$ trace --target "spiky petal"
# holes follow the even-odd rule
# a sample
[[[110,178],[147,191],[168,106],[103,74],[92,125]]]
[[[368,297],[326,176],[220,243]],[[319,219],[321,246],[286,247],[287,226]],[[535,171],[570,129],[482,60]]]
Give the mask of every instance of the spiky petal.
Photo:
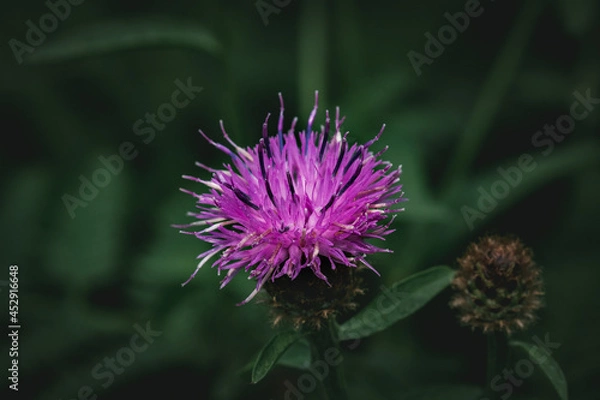
[[[315,276],[327,282],[323,269],[354,268],[361,264],[371,267],[365,260],[365,256],[372,253],[390,251],[366,242],[370,238],[383,238],[391,232],[389,216],[404,209],[395,206],[404,200],[399,182],[401,168],[391,170],[391,164],[379,159],[380,154],[374,154],[368,149],[381,135],[383,128],[374,139],[363,145],[350,145],[340,131],[342,120],[337,109],[332,133],[329,112],[326,113],[326,125],[318,132],[311,129],[318,107],[318,92],[315,92],[315,105],[308,120],[308,128],[298,133],[294,131],[296,118],[287,134],[283,132],[283,100],[280,95],[280,111],[277,136],[268,136],[268,116],[263,125],[263,137],[255,147],[243,149],[232,142],[221,123],[223,135],[233,149],[215,142],[202,133],[209,142],[232,158],[232,162],[219,171],[205,167],[213,174],[209,181],[187,176],[183,177],[202,183],[208,187],[208,193],[198,194],[182,189],[196,198],[200,212],[192,214],[197,220],[189,224],[179,226],[183,231],[211,244],[212,249],[203,254],[196,270],[185,284],[194,277],[198,269],[216,254],[222,253],[213,265],[220,271],[227,271],[221,287],[225,286],[241,269],[249,273],[249,277],[257,282],[256,289],[241,304],[247,303],[268,280],[273,281],[283,276],[295,279],[303,269],[310,268]],[[327,260],[329,265],[323,265],[321,260]]]

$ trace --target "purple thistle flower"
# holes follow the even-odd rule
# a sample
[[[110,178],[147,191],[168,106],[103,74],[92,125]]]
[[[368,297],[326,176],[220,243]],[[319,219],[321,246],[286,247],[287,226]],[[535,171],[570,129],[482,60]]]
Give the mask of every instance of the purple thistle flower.
[[[233,149],[213,141],[200,131],[207,141],[231,157],[233,166],[229,164],[218,170],[196,163],[213,174],[209,181],[186,175],[182,178],[205,184],[211,190],[207,193],[197,194],[185,189],[180,190],[195,197],[200,212],[187,214],[198,220],[189,224],[175,226],[189,230],[181,231],[212,244],[212,248],[197,257],[201,260],[192,275],[182,286],[192,280],[200,268],[216,255],[222,253],[212,266],[228,272],[220,284],[223,289],[241,269],[249,272],[249,279],[256,279],[256,288],[240,305],[249,302],[269,279],[273,281],[285,275],[294,280],[303,268],[310,268],[315,276],[329,283],[321,268],[335,269],[340,266],[355,268],[361,263],[379,274],[365,259],[366,254],[391,251],[366,242],[370,238],[382,239],[395,230],[389,228],[394,218],[384,223],[388,216],[404,209],[392,208],[396,204],[405,200],[399,182],[401,167],[391,171],[392,164],[378,159],[387,148],[374,155],[368,148],[381,137],[385,124],[377,136],[363,145],[350,145],[340,131],[343,121],[337,108],[332,134],[330,139],[331,119],[327,110],[324,126],[319,133],[311,129],[318,109],[318,92],[315,92],[315,105],[308,119],[307,129],[297,135],[294,130],[298,118],[294,119],[288,132],[283,132],[283,99],[280,92],[280,111],[277,137],[268,137],[268,114],[262,128],[263,138],[252,148],[242,149],[231,140],[220,121],[222,133]],[[331,265],[323,266],[322,260],[328,260]]]

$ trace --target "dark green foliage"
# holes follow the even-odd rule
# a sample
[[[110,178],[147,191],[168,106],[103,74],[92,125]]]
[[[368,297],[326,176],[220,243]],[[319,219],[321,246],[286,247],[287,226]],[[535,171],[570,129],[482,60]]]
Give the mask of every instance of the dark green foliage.
[[[266,113],[270,112],[272,134],[280,90],[286,99],[286,122],[296,114],[303,129],[317,88],[323,99],[317,120],[323,120],[324,108],[341,107],[350,142],[371,140],[385,121],[387,127],[375,150],[390,146],[384,156],[395,165],[402,164],[406,211],[399,215],[385,244],[395,252],[370,258],[382,276],[365,274],[366,295],[359,297],[359,310],[378,297],[381,289],[437,264],[453,266],[470,241],[487,232],[518,235],[533,251],[543,270],[546,303],[536,324],[517,338],[526,344],[547,333],[562,345],[551,356],[561,365],[572,399],[596,398],[598,390],[598,285],[600,274],[597,248],[600,190],[600,106],[588,111],[567,135],[545,136],[543,127],[570,113],[578,93],[600,98],[599,7],[594,0],[534,2],[481,1],[483,12],[417,75],[407,55],[412,50],[423,54],[427,31],[435,35],[448,21],[444,14],[465,11],[465,1],[361,2],[337,0],[315,5],[293,0],[269,15],[266,27],[254,2],[83,2],[34,44],[28,44],[29,19],[35,27],[50,10],[44,1],[9,2],[2,7],[3,50],[0,54],[0,107],[4,142],[0,149],[0,267],[0,294],[6,299],[9,264],[19,264],[20,398],[75,399],[89,387],[99,399],[177,398],[188,392],[198,399],[284,399],[288,381],[296,385],[305,370],[278,367],[257,385],[250,385],[248,373],[239,373],[273,335],[267,306],[257,303],[235,307],[255,286],[241,275],[221,291],[216,271],[205,265],[185,288],[180,286],[196,268],[196,256],[209,246],[169,226],[190,220],[184,214],[195,209],[192,198],[177,191],[180,186],[202,192],[204,186],[180,179],[182,174],[210,177],[195,161],[218,169],[227,158],[200,138],[198,129],[221,141],[218,121],[222,118],[231,137],[242,146],[256,144]],[[341,342],[351,399],[478,399],[485,376],[485,344],[483,338],[460,326],[448,304],[450,291],[442,291],[419,311],[368,338]],[[511,399],[553,399],[561,376],[550,363],[515,388]],[[146,114],[165,113],[180,82],[189,80],[203,91],[193,94],[170,121],[153,126]],[[279,359],[280,365],[307,367],[306,346],[300,340]],[[81,180],[101,179],[101,169],[109,170],[108,183],[80,197]],[[148,324],[161,335],[144,340],[138,331]],[[112,372],[105,358],[119,360],[119,372]],[[533,158],[527,170],[519,160],[527,153]],[[5,379],[0,398],[11,398]],[[318,390],[304,393],[306,399],[318,398]],[[124,159],[107,167],[114,154]],[[9,343],[4,341],[0,351],[7,355]],[[7,326],[6,311],[0,321]]]

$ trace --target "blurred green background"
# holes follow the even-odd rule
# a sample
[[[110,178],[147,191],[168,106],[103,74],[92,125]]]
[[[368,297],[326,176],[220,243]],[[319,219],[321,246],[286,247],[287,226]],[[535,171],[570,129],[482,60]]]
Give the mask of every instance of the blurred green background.
[[[598,228],[600,221],[599,109],[593,110],[547,156],[531,142],[535,133],[570,110],[575,90],[600,98],[599,4],[593,0],[536,2],[482,1],[482,12],[417,75],[407,55],[411,51],[425,54],[426,32],[437,33],[448,21],[443,14],[464,11],[466,1],[385,2],[329,1],[229,2],[120,2],[115,0],[71,5],[70,15],[21,55],[21,64],[11,48],[11,39],[27,45],[28,19],[37,26],[50,7],[41,1],[5,2],[0,27],[4,44],[0,57],[0,115],[5,131],[0,153],[1,282],[8,279],[8,265],[19,265],[20,305],[20,397],[74,400],[83,386],[102,399],[179,398],[190,392],[198,399],[284,399],[285,379],[295,382],[300,372],[279,367],[260,384],[250,385],[248,372],[240,372],[272,334],[266,307],[259,304],[236,307],[254,285],[241,277],[219,291],[217,272],[206,266],[186,288],[179,285],[195,270],[195,257],[208,246],[169,225],[188,221],[184,213],[193,209],[193,199],[177,189],[205,190],[179,177],[186,174],[208,177],[195,161],[217,168],[228,159],[201,139],[198,128],[221,142],[219,118],[238,145],[256,144],[265,115],[278,113],[277,93],[282,91],[286,103],[286,127],[296,114],[303,129],[317,88],[320,92],[319,124],[324,122],[324,110],[340,105],[352,141],[368,141],[385,121],[387,129],[375,147],[391,146],[385,157],[402,168],[407,204],[386,244],[395,252],[371,258],[383,277],[369,279],[370,292],[432,265],[453,265],[470,241],[487,232],[516,234],[533,249],[544,270],[547,302],[536,325],[518,338],[548,335],[562,346],[553,354],[569,379],[571,399],[597,399],[600,354],[597,287],[599,280]],[[447,305],[451,291],[445,291],[421,311],[385,332],[363,340],[358,348],[344,354],[353,399],[409,399],[416,388],[450,384],[477,385],[484,381],[485,344],[481,335],[459,326]],[[510,168],[523,153],[532,154],[538,166],[469,229],[460,208],[477,206],[480,186],[487,191],[501,178],[496,168]],[[138,153],[91,199],[68,214],[63,195],[79,196],[80,176],[89,179],[103,166],[99,158],[117,154],[123,142],[131,142]],[[135,133],[134,124],[170,101],[178,79],[203,89],[152,137]],[[110,385],[93,370],[129,345],[138,325],[147,326],[161,333],[121,371]],[[543,376],[535,372],[511,398],[556,399]],[[277,10],[263,19],[256,4],[268,4]],[[3,360],[7,360],[8,342],[2,345]],[[3,381],[2,399],[11,394]]]

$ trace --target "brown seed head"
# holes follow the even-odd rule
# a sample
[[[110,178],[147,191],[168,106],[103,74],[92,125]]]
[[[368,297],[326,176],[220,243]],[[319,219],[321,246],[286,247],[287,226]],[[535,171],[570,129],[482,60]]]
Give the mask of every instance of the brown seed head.
[[[459,268],[452,284],[456,292],[449,305],[457,310],[461,323],[474,329],[479,328],[485,332],[502,331],[509,335],[516,330],[524,329],[535,320],[535,313],[542,305],[543,288],[541,277],[541,270],[532,259],[532,251],[524,246],[517,238],[498,236],[485,236],[475,243],[471,243],[463,257],[458,259]]]

